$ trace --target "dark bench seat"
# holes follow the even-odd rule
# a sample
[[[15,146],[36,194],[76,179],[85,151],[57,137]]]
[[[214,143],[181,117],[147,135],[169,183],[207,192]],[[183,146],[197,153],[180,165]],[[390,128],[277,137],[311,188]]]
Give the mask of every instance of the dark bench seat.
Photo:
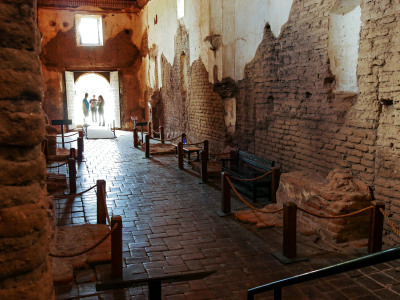
[[[222,168],[222,172],[228,172],[234,177],[242,179],[250,179],[259,177],[264,174],[270,171],[274,166],[276,162],[257,157],[248,153],[238,150],[235,158],[225,159],[221,159]],[[256,202],[258,196],[257,192],[258,188],[263,187],[267,188],[268,192],[268,197],[272,202],[271,192],[272,194],[271,183],[271,174],[257,180],[251,181],[241,181],[239,182],[251,188],[253,193],[253,202]],[[232,181],[236,183],[240,181],[234,180]]]
[[[188,154],[188,158],[190,161],[190,157],[191,153],[196,153],[197,155],[196,161],[197,160],[199,160],[199,154],[202,149],[201,147],[193,146],[185,146],[185,144],[183,144],[183,151]],[[176,143],[172,143],[172,144],[175,148],[175,154],[178,154],[178,144]]]

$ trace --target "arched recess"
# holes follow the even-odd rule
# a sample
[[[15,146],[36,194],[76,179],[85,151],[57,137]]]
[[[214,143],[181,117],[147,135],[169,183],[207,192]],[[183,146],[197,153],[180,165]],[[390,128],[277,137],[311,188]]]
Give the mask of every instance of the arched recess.
[[[336,91],[358,93],[357,75],[358,53],[359,48],[360,32],[362,26],[360,0],[336,0],[335,4],[330,13],[329,44],[329,50],[330,68],[336,79]]]
[[[83,123],[82,101],[86,92],[89,94],[88,101],[95,95],[97,100],[99,95],[102,95],[105,101],[105,120],[107,124],[112,124],[115,120],[115,127],[121,128],[120,119],[119,83],[118,76],[118,71],[107,72],[106,76],[93,72],[85,72],[85,74],[79,74],[80,72],[65,71],[68,118],[72,119],[73,127],[80,127]],[[91,117],[89,117],[89,124],[91,120]]]

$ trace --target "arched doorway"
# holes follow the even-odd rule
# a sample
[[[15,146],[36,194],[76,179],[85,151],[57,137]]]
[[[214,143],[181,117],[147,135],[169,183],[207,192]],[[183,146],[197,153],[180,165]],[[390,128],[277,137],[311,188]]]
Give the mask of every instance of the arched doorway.
[[[66,71],[66,86],[67,96],[68,118],[72,120],[73,125],[76,127],[81,127],[83,123],[83,116],[82,103],[85,93],[89,93],[88,100],[92,99],[94,94],[97,100],[99,95],[102,95],[105,101],[104,114],[106,124],[112,124],[115,120],[115,126],[120,128],[120,116],[119,91],[118,72],[107,72],[107,76],[103,76],[98,73],[92,72],[88,72],[80,76],[75,80],[74,72],[70,72]],[[88,124],[97,125],[96,123],[92,123],[91,115],[87,118]]]

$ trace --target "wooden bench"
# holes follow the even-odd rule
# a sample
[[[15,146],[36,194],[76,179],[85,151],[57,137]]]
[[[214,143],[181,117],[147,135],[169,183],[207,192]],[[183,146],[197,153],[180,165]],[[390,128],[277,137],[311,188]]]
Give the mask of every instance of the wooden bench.
[[[242,179],[249,179],[256,178],[270,171],[274,166],[276,162],[264,159],[263,159],[247,153],[240,150],[238,150],[235,158],[225,159],[220,159],[222,166],[222,172],[227,171],[233,176]],[[257,189],[260,187],[265,187],[268,189],[268,193],[269,199],[273,202],[271,183],[271,175],[268,175],[258,180],[250,181],[239,181],[247,186],[252,188],[253,196],[253,202],[256,202],[258,194],[257,193]]]

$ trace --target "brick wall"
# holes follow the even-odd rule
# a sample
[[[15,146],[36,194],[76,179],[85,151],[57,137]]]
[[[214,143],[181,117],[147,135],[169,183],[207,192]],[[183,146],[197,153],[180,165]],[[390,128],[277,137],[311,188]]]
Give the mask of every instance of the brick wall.
[[[192,142],[202,141],[206,139],[209,140],[211,149],[221,149],[225,138],[224,109],[224,103],[220,96],[215,92],[213,85],[209,83],[207,70],[201,60],[196,60],[190,66],[190,58],[189,37],[185,27],[180,24],[175,39],[175,55],[174,64],[171,66],[164,57],[161,60],[162,82],[161,95],[161,99],[158,111],[160,115],[160,122],[166,129],[166,133],[173,137],[185,132]],[[181,56],[184,52],[186,58],[187,82],[187,92],[183,92],[182,85],[181,62]]]
[[[398,228],[400,224],[400,197],[399,136],[400,123],[399,112],[400,107],[398,95],[400,90],[398,82],[400,75],[400,45],[397,40],[397,32],[400,27],[400,21],[398,17],[399,4],[392,1],[379,1],[375,2],[363,1],[362,5],[364,26],[361,34],[360,55],[358,70],[360,92],[363,102],[358,117],[367,120],[370,126],[374,128],[375,143],[372,154],[375,159],[373,166],[375,198],[385,203],[387,211],[390,215],[391,219],[396,221]],[[387,246],[399,245],[400,239],[390,231],[385,239]]]
[[[395,221],[400,222],[398,215],[400,211],[399,150],[398,144],[399,104],[396,98],[400,89],[397,81],[400,68],[398,63],[400,44],[396,42],[395,36],[400,24],[396,17],[397,4],[386,1],[361,1],[363,27],[361,33],[358,65],[357,69],[359,93],[334,93],[335,77],[331,74],[328,49],[329,13],[335,1],[294,1],[290,17],[279,38],[273,36],[267,23],[264,38],[253,61],[246,66],[245,79],[239,82],[237,130],[233,144],[259,156],[273,159],[282,166],[282,171],[312,170],[321,172],[321,177],[334,168],[349,168],[354,174],[372,187],[376,199],[386,202],[387,211]],[[386,247],[392,246],[398,243],[400,239],[389,232],[385,238]]]
[[[40,37],[36,17],[36,1],[3,1],[0,6],[0,25],[1,29],[0,38],[0,85],[1,89],[0,100],[0,237],[0,299],[50,299],[54,299],[51,269],[48,253],[51,236],[51,228],[48,218],[48,212],[47,194],[45,181],[46,171],[45,161],[40,147],[45,131],[44,114],[41,106],[43,87],[43,81],[40,69],[39,53],[40,49]]]

